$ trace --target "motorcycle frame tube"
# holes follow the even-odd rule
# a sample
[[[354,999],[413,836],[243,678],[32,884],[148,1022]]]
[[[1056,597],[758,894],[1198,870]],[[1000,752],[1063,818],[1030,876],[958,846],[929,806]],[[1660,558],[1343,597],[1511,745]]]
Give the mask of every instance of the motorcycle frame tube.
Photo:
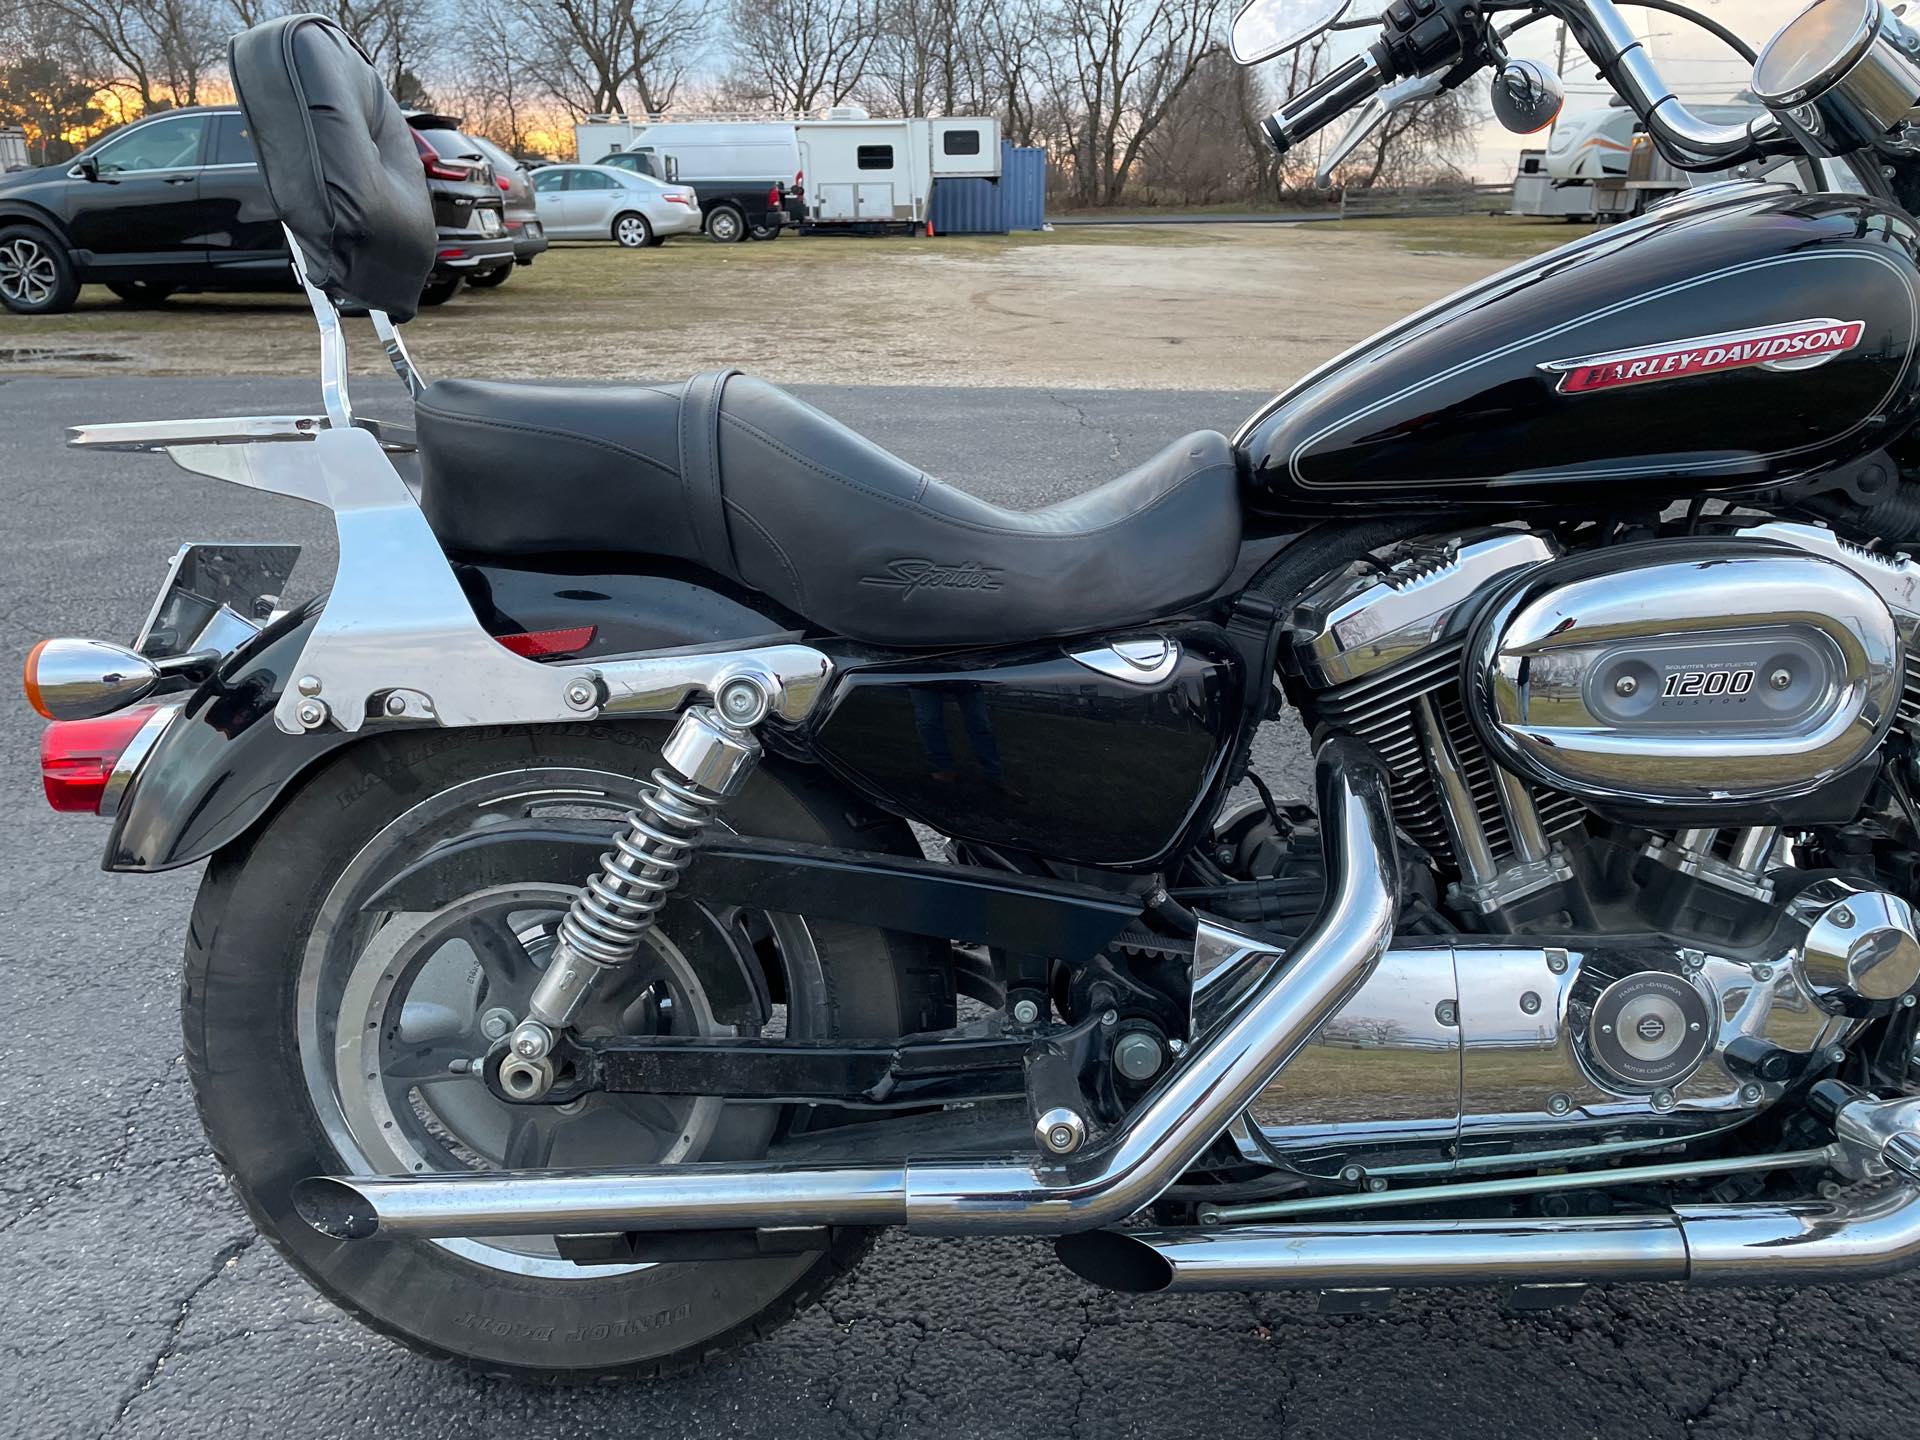
[[[321,1232],[345,1240],[382,1235],[456,1236],[732,1228],[803,1224],[900,1224],[931,1234],[1050,1234],[1108,1226],[1150,1204],[1200,1158],[1245,1107],[1363,984],[1389,943],[1401,896],[1386,770],[1370,751],[1349,737],[1334,736],[1318,752],[1316,780],[1331,891],[1320,915],[1284,963],[1271,969],[1234,1014],[1155,1087],[1127,1120],[1086,1154],[1064,1163],[1044,1163],[1036,1156],[985,1162],[910,1162],[903,1167],[791,1170],[778,1167],[687,1165],[622,1172],[498,1172],[467,1175],[311,1178],[295,1187],[295,1208]]]

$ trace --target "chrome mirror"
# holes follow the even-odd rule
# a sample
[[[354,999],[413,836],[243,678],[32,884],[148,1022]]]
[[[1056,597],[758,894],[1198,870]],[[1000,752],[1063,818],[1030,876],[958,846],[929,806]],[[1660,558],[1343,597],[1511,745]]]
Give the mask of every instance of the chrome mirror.
[[[1528,59],[1506,61],[1496,73],[1492,82],[1491,104],[1495,116],[1506,129],[1517,134],[1532,134],[1545,129],[1557,119],[1564,105],[1565,90],[1560,76],[1544,64]]]
[[[1233,21],[1230,34],[1231,58],[1243,65],[1256,64],[1302,45],[1338,22],[1348,9],[1352,0],[1248,0]]]

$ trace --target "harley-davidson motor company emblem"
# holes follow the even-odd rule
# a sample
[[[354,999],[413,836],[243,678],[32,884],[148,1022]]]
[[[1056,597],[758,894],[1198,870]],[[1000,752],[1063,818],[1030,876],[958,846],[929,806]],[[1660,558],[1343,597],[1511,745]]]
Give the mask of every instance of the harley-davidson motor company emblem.
[[[1814,368],[1858,347],[1865,335],[1866,322],[1826,319],[1807,320],[1542,364],[1541,370],[1559,376],[1557,388],[1561,393],[1581,394],[1745,368],[1761,367],[1786,371]]]

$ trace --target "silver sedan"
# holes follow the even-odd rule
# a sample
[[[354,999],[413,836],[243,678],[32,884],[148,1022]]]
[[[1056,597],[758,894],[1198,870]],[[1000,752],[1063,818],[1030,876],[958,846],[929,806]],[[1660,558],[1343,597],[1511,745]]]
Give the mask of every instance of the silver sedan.
[[[533,176],[535,200],[541,224],[551,239],[610,239],[627,248],[656,245],[672,235],[699,233],[702,221],[698,197],[691,187],[664,183],[649,176],[594,165],[557,165],[540,168]]]

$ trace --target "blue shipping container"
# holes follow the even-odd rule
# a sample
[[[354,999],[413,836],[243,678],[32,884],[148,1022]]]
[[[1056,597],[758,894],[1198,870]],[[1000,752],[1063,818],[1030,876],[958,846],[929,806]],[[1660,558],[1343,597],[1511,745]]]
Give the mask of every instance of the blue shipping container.
[[[936,234],[999,234],[1014,230],[1037,230],[1044,227],[1046,166],[1044,150],[1032,147],[1018,147],[1002,142],[1002,175],[998,181],[968,178],[936,180],[931,193],[930,216]]]

